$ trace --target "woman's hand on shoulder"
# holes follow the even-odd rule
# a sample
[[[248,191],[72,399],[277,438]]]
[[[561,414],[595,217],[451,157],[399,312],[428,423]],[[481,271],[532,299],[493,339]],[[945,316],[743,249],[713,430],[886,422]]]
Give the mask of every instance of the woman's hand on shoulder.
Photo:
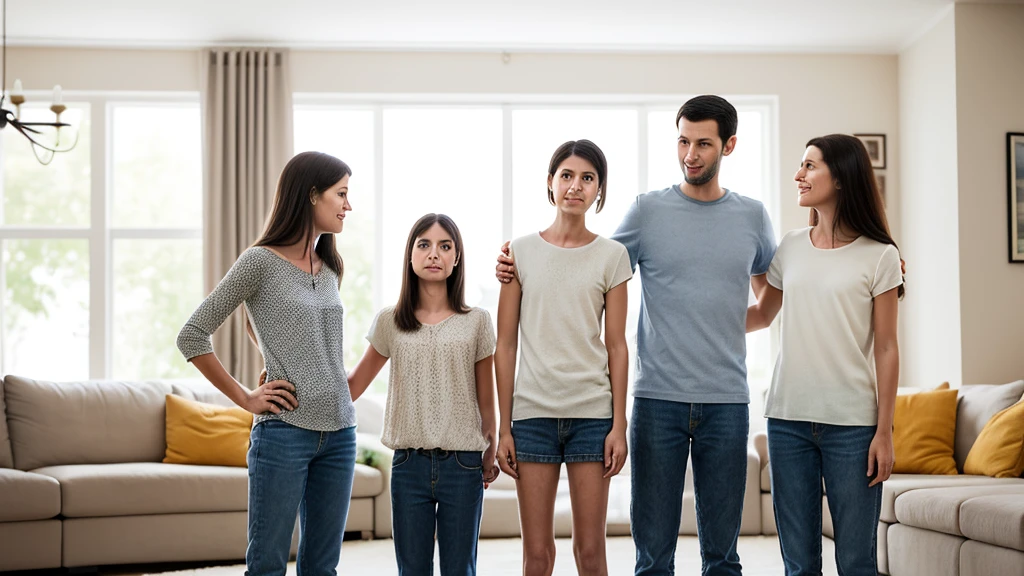
[[[503,283],[509,283],[514,277],[515,269],[513,259],[510,254],[510,242],[506,241],[501,248],[497,258],[496,273],[496,278]]]

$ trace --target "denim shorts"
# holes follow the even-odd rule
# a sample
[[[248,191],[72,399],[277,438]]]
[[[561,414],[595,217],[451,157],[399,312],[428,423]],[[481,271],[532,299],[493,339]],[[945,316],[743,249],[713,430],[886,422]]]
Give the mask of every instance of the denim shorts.
[[[605,441],[612,428],[613,420],[609,418],[533,418],[513,421],[512,434],[515,445],[516,459],[523,462],[561,464],[559,463],[603,462]]]

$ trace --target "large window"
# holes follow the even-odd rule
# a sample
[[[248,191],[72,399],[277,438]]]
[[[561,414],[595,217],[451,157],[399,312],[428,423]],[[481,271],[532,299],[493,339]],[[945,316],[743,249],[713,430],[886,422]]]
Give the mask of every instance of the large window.
[[[59,380],[102,378],[134,379],[197,376],[175,348],[175,334],[202,297],[202,214],[200,117],[196,97],[168,98],[72,97],[62,118],[79,127],[79,143],[73,151],[58,155],[48,167],[37,163],[26,140],[13,130],[4,130],[0,148],[2,161],[0,233],[0,350],[0,373]],[[53,117],[44,107],[25,106],[22,117]],[[29,95],[29,101],[45,101],[45,95]]]
[[[494,258],[502,241],[548,227],[555,214],[546,197],[546,168],[552,151],[565,140],[587,138],[600,145],[609,160],[608,197],[603,213],[588,217],[592,229],[605,236],[613,233],[635,195],[681,181],[676,148],[675,113],[679,102],[596,104],[576,101],[547,104],[468,103],[408,101],[354,103],[328,97],[298,97],[295,115],[295,151],[326,151],[346,161],[353,169],[350,194],[354,209],[339,242],[347,268],[341,294],[346,307],[346,363],[351,367],[366,348],[365,336],[375,312],[396,302],[399,292],[406,237],[413,222],[427,212],[442,212],[454,217],[466,241],[467,304],[487,308],[495,319],[499,286],[493,276]],[[722,165],[722,185],[766,203],[771,214],[775,207],[774,178],[768,143],[774,131],[774,102],[770,99],[734,99],[740,113],[739,146]],[[748,338],[748,365],[753,395],[767,384],[774,361],[769,334],[765,330]],[[634,341],[642,276],[630,282],[629,338]],[[382,394],[387,378],[382,374],[371,390]]]

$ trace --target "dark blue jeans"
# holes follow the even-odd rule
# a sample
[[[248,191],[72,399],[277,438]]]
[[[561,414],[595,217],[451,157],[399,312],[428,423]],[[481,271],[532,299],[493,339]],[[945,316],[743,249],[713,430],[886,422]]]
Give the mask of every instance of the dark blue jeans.
[[[297,513],[299,518],[300,536],[296,572],[301,576],[336,575],[349,505],[355,467],[356,447],[355,427],[329,432],[306,430],[278,420],[269,420],[258,423],[251,432],[251,442],[247,457],[249,482],[248,543],[246,554],[247,576],[281,576],[285,575]]]
[[[877,527],[881,508],[882,485],[868,486],[871,479],[866,476],[869,448],[876,430],[876,426],[842,426],[769,418],[767,426],[774,512],[787,576],[817,575],[821,573],[822,478],[834,529],[838,573],[844,576],[877,575]]]
[[[392,465],[391,488],[394,543],[399,576],[429,576],[433,574],[434,535],[436,529],[440,566],[442,576],[472,576],[476,574],[477,549],[483,501],[482,453],[478,452],[435,450],[400,449],[395,451]]]
[[[741,567],[736,549],[741,523],[746,476],[749,411],[747,404],[702,404],[635,398],[630,429],[631,468],[632,478],[631,525],[636,550],[636,575],[672,575],[680,523],[686,462],[689,455],[692,461],[698,530],[704,575],[740,575]]]

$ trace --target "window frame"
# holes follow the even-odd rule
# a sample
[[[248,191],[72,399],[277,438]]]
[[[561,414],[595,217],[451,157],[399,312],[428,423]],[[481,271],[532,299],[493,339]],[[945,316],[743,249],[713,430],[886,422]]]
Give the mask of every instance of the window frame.
[[[160,92],[64,91],[64,100],[70,104],[87,104],[89,108],[90,130],[90,216],[88,226],[10,226],[0,223],[0,243],[12,240],[84,239],[88,242],[89,262],[89,324],[88,379],[111,379],[113,363],[113,264],[113,248],[115,240],[132,239],[150,240],[165,239],[203,239],[203,221],[196,222],[196,227],[181,228],[114,228],[112,211],[113,197],[113,143],[111,139],[114,108],[124,106],[163,107],[200,106],[199,92]],[[4,365],[6,338],[3,328],[5,318],[4,299],[0,297],[0,374],[8,373]],[[28,101],[47,101],[52,96],[48,91],[26,91]],[[6,269],[0,264],[0,294],[6,290]],[[0,192],[5,182],[0,173]],[[205,148],[205,143],[201,141],[195,144]],[[0,138],[0,159],[3,144]]]
[[[375,210],[373,217],[377,223],[372,247],[375,261],[380,262],[384,243],[384,176],[383,112],[390,108],[500,108],[503,116],[503,133],[502,216],[501,229],[503,238],[511,239],[513,210],[512,163],[513,146],[512,119],[514,111],[535,109],[596,110],[634,110],[637,115],[638,164],[636,189],[641,193],[651,190],[648,180],[648,113],[658,111],[677,111],[680,104],[695,95],[651,95],[487,94],[366,94],[300,93],[293,93],[293,109],[314,110],[349,109],[374,111],[374,180]],[[727,99],[741,112],[755,110],[761,113],[762,122],[761,141],[763,173],[762,178],[763,202],[773,223],[778,240],[780,227],[778,96],[773,95],[726,95]],[[383,279],[381,266],[373,270],[372,284],[374,309],[378,310],[388,303],[383,302]],[[769,381],[750,380],[752,398],[768,387]],[[777,355],[777,335],[773,329],[770,339],[770,358]]]

